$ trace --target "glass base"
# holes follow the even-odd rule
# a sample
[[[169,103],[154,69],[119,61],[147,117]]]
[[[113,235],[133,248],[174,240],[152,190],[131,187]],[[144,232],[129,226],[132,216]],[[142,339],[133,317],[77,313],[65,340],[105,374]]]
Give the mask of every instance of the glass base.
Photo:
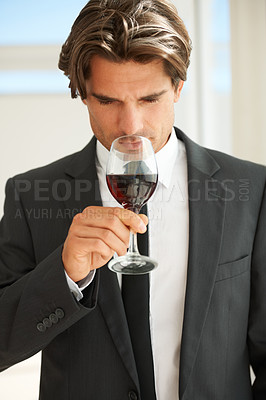
[[[158,266],[157,262],[148,257],[137,254],[127,254],[124,256],[117,257],[113,259],[108,263],[108,267],[111,271],[122,274],[133,275],[144,274],[148,273],[154,269]]]

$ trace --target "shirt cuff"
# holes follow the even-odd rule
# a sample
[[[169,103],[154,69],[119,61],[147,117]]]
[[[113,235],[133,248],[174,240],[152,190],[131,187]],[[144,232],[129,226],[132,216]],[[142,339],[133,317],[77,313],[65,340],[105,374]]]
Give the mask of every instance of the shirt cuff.
[[[97,270],[93,270],[89,272],[89,273],[86,277],[76,283],[69,277],[66,271],[64,271],[70,291],[74,294],[74,295],[78,302],[79,301],[83,298],[82,290],[83,290],[93,281],[96,271]]]

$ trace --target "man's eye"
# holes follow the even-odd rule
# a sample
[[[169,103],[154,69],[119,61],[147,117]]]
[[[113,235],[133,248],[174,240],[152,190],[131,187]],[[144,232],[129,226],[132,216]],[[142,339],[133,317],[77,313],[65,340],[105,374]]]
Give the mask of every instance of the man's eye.
[[[144,100],[146,101],[144,102],[151,103],[157,103],[158,102],[158,98],[148,98]]]
[[[113,103],[113,101],[111,100],[99,100],[99,104],[104,105],[109,105]]]

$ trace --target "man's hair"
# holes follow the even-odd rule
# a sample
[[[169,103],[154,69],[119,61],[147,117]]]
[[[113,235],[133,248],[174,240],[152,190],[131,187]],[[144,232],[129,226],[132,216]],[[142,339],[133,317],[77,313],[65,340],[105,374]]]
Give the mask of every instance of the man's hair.
[[[171,78],[173,84],[176,88],[180,80],[186,80],[191,50],[191,42],[187,31],[173,4],[166,0],[90,0],[82,10],[73,25],[69,36],[63,46],[60,54],[59,67],[70,80],[71,97],[76,98],[79,94],[83,100],[87,97],[86,88],[86,81],[90,76],[90,61],[93,56],[97,55],[118,63],[128,61],[134,61],[140,63],[147,63],[157,59],[162,60],[166,72]]]

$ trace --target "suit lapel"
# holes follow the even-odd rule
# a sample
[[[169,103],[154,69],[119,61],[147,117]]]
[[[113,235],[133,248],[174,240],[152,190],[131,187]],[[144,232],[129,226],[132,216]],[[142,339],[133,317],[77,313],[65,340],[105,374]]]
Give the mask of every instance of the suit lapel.
[[[106,265],[97,271],[100,276],[98,303],[114,343],[122,359],[125,366],[134,382],[138,385],[138,379],[127,323],[122,300],[121,292],[116,274],[110,271]],[[102,206],[95,162],[96,156],[96,140],[94,136],[89,143],[70,163],[65,171],[66,175],[70,178],[69,182],[71,186],[71,196],[65,202],[65,206],[71,218],[78,212],[89,206]]]
[[[192,142],[182,132],[177,131],[178,137],[184,141],[186,147],[188,168],[189,220],[189,252],[186,295],[180,360],[180,399],[184,398],[183,397],[191,375],[197,354],[202,332],[214,286],[217,267],[219,258],[224,221],[226,192],[222,184],[213,178],[214,175],[220,168],[216,162],[209,154],[206,150]]]
[[[102,204],[100,193],[95,160],[96,156],[96,139],[94,136],[87,146],[80,152],[76,154],[68,165],[65,171],[66,175],[70,178],[69,182],[71,189],[70,194],[72,195],[66,198],[65,207],[71,211],[70,216],[78,212],[80,212],[85,208],[89,206],[101,206]]]

